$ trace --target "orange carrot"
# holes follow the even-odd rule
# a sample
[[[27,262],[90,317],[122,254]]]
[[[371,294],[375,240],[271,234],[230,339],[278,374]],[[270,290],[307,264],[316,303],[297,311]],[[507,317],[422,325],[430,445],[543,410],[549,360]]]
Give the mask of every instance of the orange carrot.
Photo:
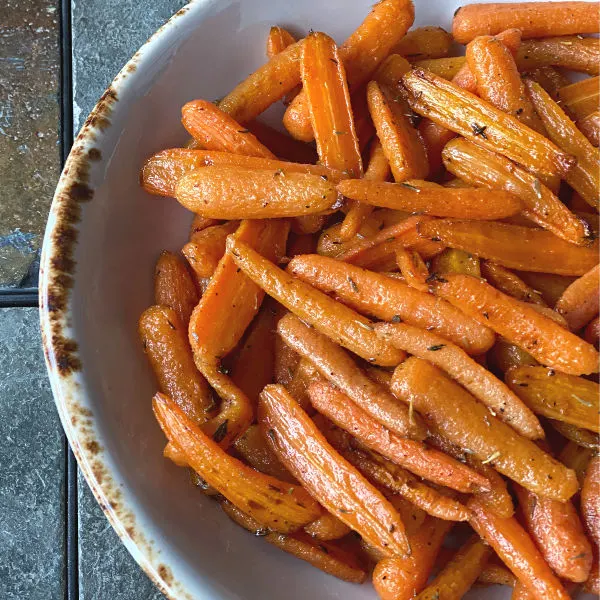
[[[460,72],[466,63],[466,58],[462,56],[444,58],[419,60],[413,63],[413,67],[426,70],[446,80],[453,80]]]
[[[515,343],[526,350],[542,364],[575,375],[587,374],[598,371],[598,352],[589,344],[538,312],[530,305],[503,294],[485,282],[469,276],[457,274],[445,274],[443,281],[437,280],[433,283],[436,294],[446,299],[469,315],[490,327],[505,338]]]
[[[336,517],[330,513],[324,513],[323,515],[304,528],[309,535],[316,540],[325,541],[333,540],[341,538],[352,532],[350,528]]]
[[[583,119],[595,111],[597,111],[600,104],[600,77],[590,77],[580,81],[566,85],[558,90],[558,96],[566,111],[576,120]]]
[[[230,237],[228,241],[228,255],[247,277],[297,316],[343,346],[369,361],[386,366],[396,365],[404,358],[404,354],[383,343],[375,333],[369,320],[307,284],[287,274],[241,241]]]
[[[569,441],[561,451],[559,458],[563,464],[576,472],[578,481],[581,487],[585,479],[585,473],[598,445],[597,443],[590,447],[584,447],[580,445],[581,441],[579,438],[577,441]]]
[[[295,368],[293,374],[292,378],[286,386],[286,388],[303,409],[310,413],[313,412],[308,395],[308,387],[315,381],[322,380],[322,377],[313,362],[305,358],[301,358]]]
[[[488,564],[482,571],[477,579],[477,584],[488,585],[504,585],[510,587],[515,587],[516,579],[512,573],[504,566],[497,564]]]
[[[214,225],[221,223],[222,222],[218,220],[205,218],[195,214],[190,227],[189,237],[190,241],[195,241],[195,236],[200,235],[203,230]],[[234,155],[228,155],[231,156],[236,156]]]
[[[459,43],[466,44],[479,35],[493,35],[510,28],[517,28],[522,30],[524,38],[542,38],[554,35],[590,33],[598,32],[597,13],[592,3],[579,1],[564,1],[562,2],[533,2],[470,4],[462,7],[455,13],[453,23],[453,37]]]
[[[420,418],[410,416],[406,407],[400,404],[388,391],[377,384],[364,374],[347,353],[330,339],[305,325],[300,319],[290,314],[282,318],[277,325],[277,330],[286,343],[299,354],[313,363],[321,374],[344,392],[348,397],[377,421],[399,435],[422,440],[426,434]]]
[[[600,445],[600,440],[599,436],[585,429],[580,428],[574,425],[557,420],[549,419],[548,422],[558,433],[568,440],[574,442],[581,447],[594,449]]]
[[[546,304],[541,296],[541,293],[527,285],[524,281],[511,271],[495,263],[488,261],[483,261],[481,266],[482,274],[489,284],[493,286],[502,292],[519,300],[541,306],[546,306]]]
[[[600,318],[596,317],[588,324],[584,332],[584,339],[598,348],[600,339]]]
[[[510,269],[567,275],[583,275],[598,263],[598,251],[597,244],[587,247],[579,247],[561,240],[552,233],[545,231],[496,222],[445,220],[434,220],[420,223],[418,227],[421,236],[454,248],[458,248],[495,262]]]
[[[390,52],[392,54],[397,54],[413,60],[417,59],[438,58],[445,57],[449,54],[452,42],[452,36],[441,27],[428,26],[417,28],[409,31],[393,48]]]
[[[550,94],[553,99],[557,100],[559,97],[559,90],[564,87],[570,84],[570,80],[563,72],[556,68],[551,66],[542,66],[527,72],[527,76],[538,83]]]
[[[428,292],[428,287],[427,280],[429,276],[429,271],[427,266],[417,252],[413,250],[409,250],[402,248],[396,252],[396,261],[399,269],[407,284],[412,287],[424,292]]]
[[[294,351],[277,335],[275,338],[275,382],[286,386],[290,384],[294,377],[294,374],[300,363],[300,356]]]
[[[308,104],[320,162],[327,167],[347,172],[351,176],[358,177],[362,176],[362,162],[355,129],[345,71],[335,43],[330,37],[322,33],[312,33],[305,39],[302,55],[301,74],[304,92]]]
[[[285,533],[295,531],[317,518],[321,513],[321,508],[303,488],[260,473],[248,467],[222,450],[217,443],[201,431],[194,422],[185,415],[170,398],[159,393],[153,398],[153,410],[158,422],[169,441],[179,447],[185,456],[188,464],[210,485],[215,488],[232,503],[239,507],[265,526],[273,530]]]
[[[430,428],[459,446],[470,451],[486,464],[490,463],[496,470],[532,491],[563,501],[571,497],[577,489],[575,474],[542,450],[530,440],[519,435],[507,425],[491,415],[486,407],[477,402],[470,394],[443,374],[438,368],[419,358],[412,357],[396,368],[392,383],[392,391],[397,397],[410,404],[421,414]]]
[[[400,437],[379,423],[330,384],[317,382],[310,386],[309,391],[311,402],[316,409],[340,427],[350,432],[368,448],[377,452],[408,470],[435,483],[464,492],[472,492],[481,489],[489,489],[486,478],[455,460],[440,452],[427,447],[419,442]]]
[[[407,554],[408,546],[404,526],[398,514],[384,497],[353,467],[342,458],[329,444],[308,416],[281,385],[271,385],[265,387],[261,395],[261,424],[274,449],[287,468],[326,509],[351,528],[356,531],[370,543],[390,556]]]
[[[572,331],[577,331],[591,321],[599,313],[600,289],[600,267],[596,266],[574,282],[568,287],[556,303],[555,309],[565,317]]]
[[[544,437],[544,432],[538,420],[528,407],[507,386],[465,353],[462,349],[436,334],[401,323],[395,324],[377,324],[374,329],[396,347],[425,360],[441,368],[490,409],[491,413],[529,439],[538,439]]]
[[[182,122],[187,131],[207,149],[272,159],[276,157],[270,151],[257,140],[255,136],[242,126],[231,116],[211,102],[204,100],[195,100],[186,104],[182,109]]]
[[[598,147],[600,144],[600,111],[595,111],[577,122],[577,126],[579,129],[594,147]]]
[[[449,273],[461,273],[477,277],[481,277],[481,268],[479,258],[469,253],[452,248],[448,248],[434,258],[431,265],[431,272],[438,274]]]
[[[544,560],[531,539],[514,517],[504,519],[495,515],[483,506],[477,498],[473,498],[467,503],[473,512],[470,523],[475,530],[496,552],[505,564],[536,598],[547,600],[568,600],[569,596]]]
[[[590,535],[598,547],[600,544],[600,457],[594,456],[590,461],[586,471],[581,494],[581,510],[584,522]]]
[[[580,36],[566,36],[562,37],[551,37],[539,40],[527,40],[522,43],[516,57],[517,64],[522,72],[545,66],[553,66],[565,68],[571,70],[595,75],[599,75],[600,41],[596,38],[584,38]]]
[[[400,281],[325,257],[314,255],[307,255],[291,259],[287,269],[295,276],[311,284],[326,293],[335,293],[340,300],[357,310],[379,319],[390,321],[402,321],[412,325],[433,331],[456,344],[470,354],[476,355],[486,352],[494,342],[494,336],[488,328],[465,316],[460,311],[449,304],[428,294],[412,288]],[[354,282],[356,288],[350,284],[350,279]]]
[[[294,37],[287,30],[282,27],[276,26],[270,27],[270,29],[267,41],[266,53],[268,58],[271,59],[296,41]]]
[[[442,151],[449,141],[456,137],[456,134],[448,129],[428,119],[424,118],[420,123],[418,128],[426,148],[429,162],[431,175],[438,174],[442,165]]]

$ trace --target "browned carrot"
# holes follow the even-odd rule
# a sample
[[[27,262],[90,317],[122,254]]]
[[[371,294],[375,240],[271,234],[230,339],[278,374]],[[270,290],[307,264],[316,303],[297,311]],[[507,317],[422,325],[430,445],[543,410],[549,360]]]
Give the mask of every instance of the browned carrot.
[[[568,78],[563,72],[556,68],[551,66],[543,66],[527,72],[527,76],[538,83],[550,94],[553,99],[557,100],[559,97],[559,90],[564,87],[570,84],[570,80]]]
[[[455,343],[470,354],[481,354],[488,350],[494,342],[494,336],[488,328],[461,314],[460,310],[441,300],[412,288],[405,283],[352,265],[347,265],[333,259],[316,255],[308,255],[291,259],[287,269],[297,277],[311,284],[326,293],[335,293],[339,299],[353,308],[376,318],[394,322],[399,320],[415,326],[433,331]],[[356,288],[349,281],[354,281]]]
[[[477,536],[472,536],[458,551],[451,560],[427,587],[416,596],[416,600],[438,600],[442,598],[446,600],[460,600],[471,587],[483,570],[492,552],[491,548]]]
[[[560,297],[571,283],[575,281],[577,277],[564,276],[556,274],[520,271],[516,274],[533,288],[541,293],[543,299],[549,306],[554,306]]]
[[[281,385],[269,385],[261,393],[261,424],[278,456],[290,471],[323,506],[340,520],[363,536],[367,541],[390,556],[407,554],[408,546],[404,526],[398,514],[384,497],[353,467],[348,463],[333,449],[308,416]]]
[[[410,600],[425,587],[445,537],[451,527],[450,522],[428,517],[418,531],[409,538],[412,552],[408,557],[396,557],[382,560],[378,562],[373,573],[373,584],[378,594],[382,600]]]
[[[351,90],[365,83],[394,46],[405,34],[414,21],[414,9],[412,0],[382,0],[376,4],[361,24],[340,47],[340,57],[344,65]],[[293,136],[304,141],[310,141],[313,136],[306,93],[301,92],[288,107],[283,119],[284,125]]]
[[[320,517],[311,523],[304,528],[309,535],[316,540],[325,541],[333,540],[341,538],[351,532],[351,528],[330,513],[325,513]]]
[[[287,386],[293,380],[295,371],[298,367],[300,362],[300,356],[294,351],[277,335],[275,338],[275,382]]]
[[[561,451],[559,458],[566,466],[576,472],[580,486],[582,486],[585,478],[585,474],[590,461],[594,455],[597,445],[597,443],[589,447],[583,447],[581,437],[574,441],[569,441]]]
[[[526,71],[545,66],[554,66],[595,75],[599,75],[600,41],[596,38],[584,38],[580,36],[565,36],[563,37],[550,37],[539,40],[527,40],[522,43],[516,56],[516,60],[520,70]]]
[[[595,111],[577,122],[577,126],[594,147],[598,147],[600,144],[600,111]]]
[[[400,437],[379,423],[351,401],[347,396],[328,383],[316,383],[310,385],[309,392],[311,402],[316,409],[340,427],[350,432],[368,448],[377,452],[408,470],[433,482],[459,491],[470,492],[488,488],[486,478],[439,451],[429,448],[419,442]]]
[[[219,108],[240,123],[246,123],[254,119],[271,105],[282,98],[300,83],[300,61],[303,42],[302,40],[288,46],[282,51],[274,56],[264,65],[255,71],[239,84],[226,96],[219,103]]]
[[[188,467],[187,459],[183,451],[177,446],[169,441],[166,445],[163,451],[163,456],[167,458],[173,462],[176,466],[181,467]]]
[[[419,223],[419,233],[425,238],[440,242],[447,246],[467,251],[511,269],[567,275],[583,275],[598,263],[598,252],[597,243],[587,247],[579,247],[561,240],[551,232],[496,222],[445,220],[435,220]]]
[[[424,359],[441,368],[490,409],[491,413],[508,424],[522,435],[531,439],[544,438],[544,432],[538,420],[528,407],[507,386],[465,353],[462,349],[436,334],[402,323],[392,324],[375,324],[376,331],[395,346],[413,355]]]
[[[186,104],[182,109],[182,122],[187,131],[207,149],[228,152],[250,156],[272,159],[276,157],[264,146],[253,135],[231,116],[211,102],[204,100],[195,100]]]
[[[190,227],[189,237],[190,241],[194,241],[195,237],[201,233],[205,229],[212,226],[220,223],[222,221],[211,219],[205,218],[195,214]],[[229,156],[235,156],[234,154]]]
[[[369,110],[385,155],[389,162],[395,180],[399,182],[414,178],[424,178],[428,175],[429,165],[425,148],[417,130],[413,127],[408,118],[401,112],[399,108],[384,92],[375,81],[371,81],[367,87],[367,98],[369,106]]]
[[[576,120],[583,119],[598,109],[600,102],[600,76],[592,77],[561,87],[558,91],[558,97],[568,113]]]
[[[452,248],[448,248],[434,258],[431,265],[431,272],[439,274],[450,272],[462,273],[479,277],[481,276],[481,270],[479,258],[469,253]]]
[[[569,210],[547,186],[534,176],[505,158],[466,140],[458,139],[450,142],[442,153],[445,167],[452,173],[474,186],[482,186],[494,189],[503,189],[518,195],[524,206],[523,214],[529,219],[567,241],[582,245],[588,244],[592,239],[591,231],[585,222]]]
[[[574,425],[566,423],[563,421],[549,419],[548,422],[555,430],[568,440],[582,447],[590,449],[594,449],[600,445],[600,440],[599,436],[585,429],[580,428]]]
[[[584,522],[590,535],[598,547],[600,544],[600,457],[594,456],[590,461],[586,471],[581,494],[581,509]]]
[[[571,501],[563,503],[534,494],[518,486],[514,486],[522,509],[522,513],[526,526],[547,563],[557,575],[563,579],[576,582],[585,582],[589,576],[592,562],[592,548],[584,533],[583,528],[576,510]]]
[[[477,579],[477,584],[488,585],[504,585],[510,587],[515,587],[516,579],[512,573],[505,567],[498,564],[488,563],[482,571]]]
[[[322,377],[314,364],[309,360],[305,358],[301,358],[295,368],[293,374],[291,381],[286,386],[286,388],[303,409],[311,414],[313,412],[308,395],[308,387],[315,381],[322,380]]]
[[[584,332],[584,339],[598,348],[600,340],[600,317],[596,317],[588,324]]]
[[[577,163],[566,176],[566,181],[592,206],[598,209],[600,192],[600,150],[592,146],[586,138],[558,105],[538,83],[527,80],[526,85],[530,96],[537,112],[541,118],[551,140],[564,151],[576,157]]]
[[[596,556],[591,572],[590,576],[584,587],[584,591],[595,595],[600,597],[600,567],[597,555]]]
[[[302,55],[301,74],[303,86],[303,92],[306,96],[320,161],[325,166],[346,172],[351,176],[358,177],[362,176],[362,161],[355,129],[345,71],[335,43],[330,37],[322,33],[312,33],[305,39]]]
[[[544,137],[521,123],[516,118],[497,109],[472,94],[445,80],[422,69],[416,68],[403,76],[403,84],[407,91],[410,105],[418,113],[457,133],[474,141],[492,151],[496,151],[538,173],[546,175],[565,175],[574,164],[575,159],[558,148]]]
[[[188,325],[191,313],[198,302],[198,293],[193,280],[183,262],[178,256],[163,250],[156,264],[154,275],[154,296],[156,304],[173,308],[184,328]]]
[[[447,143],[457,135],[448,129],[428,119],[423,118],[418,127],[420,133],[426,148],[430,167],[430,175],[438,174],[442,165],[442,152]]]
[[[392,183],[360,179],[349,179],[338,184],[338,192],[347,197],[367,204],[409,212],[417,212],[435,216],[491,220],[504,218],[518,213],[521,209],[521,203],[517,197],[510,193],[498,190],[487,190],[472,188],[464,188],[448,189],[429,182],[413,179],[406,180],[401,183]]]
[[[520,278],[516,274],[502,266],[490,261],[483,261],[481,265],[482,274],[487,281],[489,283],[504,293],[524,302],[545,306],[546,304],[542,297],[540,292],[530,287]]]
[[[402,248],[396,252],[396,261],[401,274],[408,285],[421,291],[428,292],[428,287],[427,280],[429,276],[429,271],[425,263],[417,252],[413,250],[409,250]]]
[[[542,38],[554,35],[588,33],[598,32],[597,14],[592,3],[580,1],[564,1],[562,2],[532,2],[471,4],[461,7],[455,14],[453,22],[453,36],[458,43],[466,44],[479,35],[493,35],[512,27],[521,29],[525,38]]]
[[[167,438],[183,452],[189,465],[208,483],[234,504],[238,506],[265,526],[275,531],[286,532],[295,531],[321,515],[321,508],[303,488],[260,473],[248,467],[222,450],[218,444],[200,430],[195,423],[183,413],[171,399],[159,393],[153,398],[153,411]]]
[[[290,136],[258,120],[254,120],[247,123],[246,126],[257,139],[277,156],[283,160],[295,163],[312,164],[316,162],[317,158],[316,149],[312,146],[303,142],[296,140]],[[293,95],[295,91],[299,90],[300,86],[289,94]]]
[[[267,41],[266,53],[268,58],[271,59],[296,41],[289,31],[279,26],[272,26],[270,29]]]
[[[215,408],[210,389],[205,379],[196,369],[186,334],[186,329],[173,309],[166,306],[153,306],[144,311],[139,320],[139,332],[141,340],[157,380],[159,389],[170,396],[191,420],[198,424],[206,422]]]
[[[300,319],[290,314],[282,318],[277,325],[277,330],[286,343],[299,354],[313,363],[321,374],[339,388],[354,402],[380,423],[400,435],[422,440],[426,433],[420,418],[410,416],[406,407],[402,405],[386,390],[366,376],[347,353],[330,339],[304,324]]]
[[[369,320],[309,285],[283,271],[239,240],[229,237],[228,242],[228,254],[246,276],[297,316],[340,344],[371,362],[385,366],[397,365],[404,357],[403,353],[394,349],[380,340],[374,331]]]
[[[412,60],[432,58],[439,58],[448,56],[451,46],[453,40],[451,35],[441,27],[426,26],[414,29],[408,32],[393,48],[389,53],[403,56]]]
[[[568,600],[569,596],[544,560],[531,539],[514,517],[504,519],[492,514],[477,498],[473,498],[467,503],[473,512],[470,522],[475,531],[494,549],[502,560],[536,598],[548,600]]]
[[[555,308],[558,312],[564,316],[568,323],[571,330],[577,331],[591,321],[599,313],[600,291],[600,267],[596,266],[574,282],[565,290],[557,302]]]
[[[451,80],[457,76],[466,63],[466,59],[463,55],[457,57],[453,57],[434,59],[417,60],[412,66],[429,71],[444,79]]]
[[[471,451],[479,459],[492,465],[496,470],[533,491],[564,502],[578,490],[575,474],[542,450],[531,441],[519,435],[507,425],[494,417],[466,391],[447,377],[436,367],[424,360],[412,357],[400,365],[395,371],[392,383],[392,390],[397,397],[413,405],[430,427],[460,447]]]

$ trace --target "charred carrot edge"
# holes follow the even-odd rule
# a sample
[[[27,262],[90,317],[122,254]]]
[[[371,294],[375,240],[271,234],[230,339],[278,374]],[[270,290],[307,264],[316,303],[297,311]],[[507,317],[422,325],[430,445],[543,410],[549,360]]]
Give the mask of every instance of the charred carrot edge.
[[[170,307],[176,312],[183,327],[187,327],[191,314],[199,299],[198,292],[191,276],[183,261],[177,255],[163,250],[156,264],[154,274],[154,294],[155,304]]]
[[[183,452],[189,465],[208,483],[234,504],[271,529],[285,533],[297,530],[321,515],[321,509],[305,490],[299,487],[260,473],[248,467],[222,450],[219,445],[200,430],[177,406],[170,398],[159,393],[153,398],[153,409],[156,417],[167,438]]]
[[[403,323],[393,324],[375,324],[376,331],[395,346],[413,355],[429,361],[442,369],[474,395],[478,400],[489,408],[492,413],[528,439],[539,439],[544,437],[544,431],[534,414],[506,385],[465,353],[462,349],[436,334]]]
[[[514,273],[502,266],[490,261],[483,261],[481,265],[482,276],[492,285],[502,292],[515,298],[521,301],[539,305],[545,307],[546,304],[539,291],[533,289]]]
[[[473,356],[488,351],[496,339],[490,330],[448,303],[431,295],[409,287],[405,282],[394,280],[384,275],[346,264],[332,258],[315,255],[305,255],[291,260],[287,268],[290,273],[326,293],[335,293],[340,300],[356,310],[379,319],[393,322],[399,320],[424,329],[428,328],[458,345]]]
[[[282,27],[278,26],[272,26],[270,29],[267,39],[266,55],[270,59],[284,50],[296,41],[289,31]]]
[[[182,122],[187,131],[207,149],[228,152],[250,156],[273,159],[276,157],[235,119],[211,102],[204,100],[195,100],[186,104],[182,109]]]
[[[599,293],[600,281],[600,266],[597,266],[571,284],[563,293],[555,305],[555,309],[566,318],[569,328],[573,331],[577,331],[587,324],[598,314],[599,310],[600,292]]]
[[[586,471],[581,494],[581,509],[584,522],[590,535],[598,547],[600,544],[600,457],[594,456],[590,461]]]
[[[405,34],[414,20],[414,8],[412,0],[383,0],[374,6],[368,16],[340,47],[340,56],[347,73],[348,84],[352,90],[365,83],[381,62],[390,52],[393,47]],[[313,136],[306,94],[301,91],[287,109],[283,119],[284,125],[293,136],[304,141],[311,141]]]
[[[391,50],[389,54],[397,54],[413,60],[416,59],[439,58],[445,57],[449,54],[453,39],[451,35],[441,27],[429,26],[414,28],[406,34]]]
[[[330,445],[312,421],[281,385],[270,385],[265,387],[261,395],[261,424],[269,440],[280,459],[290,471],[329,512],[361,535],[370,543],[389,555],[405,555],[409,550],[403,523],[398,514],[384,497],[353,467],[342,458]]]
[[[536,495],[516,485],[516,491],[522,511],[523,518],[530,533],[548,564],[559,578],[582,583],[588,579],[592,562],[592,548],[584,533],[577,511],[571,501],[563,503]]]
[[[535,596],[549,600],[568,600],[569,596],[544,560],[531,539],[514,517],[506,519],[499,518],[483,506],[478,498],[471,498],[467,505],[473,512],[470,523],[475,530],[494,550],[515,575]]]
[[[227,236],[235,231],[240,224],[235,221],[229,221],[229,222],[209,227],[194,235],[195,240],[189,242],[182,248],[181,252],[186,258],[190,266],[197,276],[201,278],[211,277],[225,252],[225,241]]]
[[[598,61],[600,57],[600,41],[596,38],[578,36],[568,36],[550,37],[538,40],[527,40],[523,41],[515,58],[520,71],[526,71],[545,66],[554,66],[598,76],[600,69]]]
[[[306,96],[320,161],[324,166],[347,172],[351,176],[358,177],[362,176],[362,161],[355,129],[354,122],[344,67],[341,61],[336,44],[330,37],[322,33],[314,32],[305,39],[302,54],[301,73],[303,92]]]
[[[598,76],[585,79],[575,83],[571,83],[563,87],[558,90],[558,97],[565,108],[576,120],[583,119],[598,109],[600,102],[600,78]]]
[[[343,391],[349,398],[369,414],[373,418],[399,435],[406,436],[416,439],[424,439],[427,434],[420,418],[410,416],[407,408],[399,403],[388,391],[374,382],[361,371],[347,352],[330,339],[304,324],[298,317],[288,314],[278,322],[277,331],[287,344],[303,357],[311,361],[322,375]]]
[[[470,93],[436,75],[422,69],[416,68],[404,75],[402,81],[407,92],[410,105],[416,112],[461,135],[468,138],[489,149],[500,153],[537,173],[548,175],[566,175],[574,165],[575,159],[558,148],[550,141],[521,123],[518,119],[497,109]]]
[[[470,492],[480,489],[489,489],[486,478],[442,453],[427,447],[421,443],[398,436],[372,418],[362,409],[349,400],[347,396],[328,383],[317,383],[310,385],[309,392],[311,402],[316,409],[340,427],[350,432],[370,449],[375,451],[410,471],[433,482],[459,491]]]
[[[452,31],[455,41],[465,44],[480,35],[494,35],[511,27],[521,29],[525,38],[541,38],[556,35],[586,33],[594,33],[598,31],[597,15],[591,3],[575,1],[564,1],[562,2],[534,2],[471,4],[460,7],[454,16]]]
[[[371,362],[385,366],[392,366],[402,361],[404,354],[381,342],[375,333],[369,320],[302,281],[291,276],[260,255],[238,239],[230,237],[228,241],[228,255],[244,273],[265,291],[297,316],[340,344]]]
[[[519,435],[507,425],[491,415],[486,407],[476,401],[472,395],[443,374],[437,367],[420,358],[412,357],[396,368],[390,389],[401,400],[413,405],[415,410],[420,413],[431,429],[460,447],[471,452],[486,464],[491,464],[496,470],[530,490],[561,501],[566,501],[578,490],[575,474],[542,450],[530,440]],[[534,469],[529,466],[535,464]]]

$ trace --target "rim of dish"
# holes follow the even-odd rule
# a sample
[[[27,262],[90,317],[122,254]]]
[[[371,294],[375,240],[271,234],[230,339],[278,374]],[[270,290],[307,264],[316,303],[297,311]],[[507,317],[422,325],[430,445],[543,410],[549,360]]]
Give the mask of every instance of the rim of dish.
[[[40,261],[39,308],[43,350],[54,399],[65,433],[85,479],[108,520],[131,555],[162,593],[171,600],[191,599],[193,594],[174,579],[167,558],[156,552],[153,540],[147,538],[143,528],[136,521],[136,508],[125,498],[118,483],[114,481],[110,457],[104,454],[92,413],[81,389],[82,371],[71,321],[72,295],[76,269],[73,253],[79,242],[78,236],[82,205],[93,197],[93,189],[89,187],[88,176],[94,162],[102,157],[96,148],[112,125],[109,118],[114,104],[118,102],[119,95],[139,67],[148,62],[159,41],[175,31],[177,25],[190,11],[211,4],[213,0],[191,0],[150,36],[121,69],[90,113],[74,141],[56,187],[48,218]]]

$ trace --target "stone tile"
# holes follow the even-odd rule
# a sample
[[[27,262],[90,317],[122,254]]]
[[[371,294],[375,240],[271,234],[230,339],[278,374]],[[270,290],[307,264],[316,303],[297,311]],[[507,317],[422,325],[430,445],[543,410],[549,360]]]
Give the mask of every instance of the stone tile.
[[[57,0],[6,0],[0,4],[0,182],[0,288],[37,285],[37,260],[51,200],[60,169],[59,126],[59,33]]]
[[[53,401],[42,355],[37,309],[21,309],[0,309],[0,415],[0,568],[0,597],[4,600],[42,600],[63,598],[65,594],[65,518],[64,489],[65,441]]]

